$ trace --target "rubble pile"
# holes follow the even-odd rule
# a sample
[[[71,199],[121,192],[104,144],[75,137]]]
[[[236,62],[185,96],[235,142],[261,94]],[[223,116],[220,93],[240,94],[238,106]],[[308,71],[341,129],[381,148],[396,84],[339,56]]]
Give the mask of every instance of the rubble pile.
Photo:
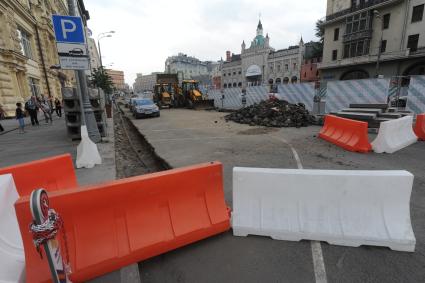
[[[274,99],[276,100],[267,100],[244,108],[225,116],[225,120],[227,121],[231,120],[237,123],[270,127],[304,127],[312,124],[316,124],[317,122],[314,116],[310,115],[304,104],[300,103],[296,104],[291,104],[284,100]]]

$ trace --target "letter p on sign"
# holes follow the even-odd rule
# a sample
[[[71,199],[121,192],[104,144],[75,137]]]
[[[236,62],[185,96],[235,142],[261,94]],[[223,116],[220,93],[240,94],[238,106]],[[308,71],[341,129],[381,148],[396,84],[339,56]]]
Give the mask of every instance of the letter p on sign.
[[[85,38],[84,34],[85,34],[83,25],[81,17],[67,16],[57,15],[53,15],[52,18],[56,39],[56,42],[61,43],[74,43],[85,44]]]

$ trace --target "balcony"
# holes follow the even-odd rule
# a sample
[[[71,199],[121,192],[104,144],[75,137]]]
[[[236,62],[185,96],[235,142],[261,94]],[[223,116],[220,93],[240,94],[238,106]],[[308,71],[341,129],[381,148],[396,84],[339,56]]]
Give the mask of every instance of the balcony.
[[[374,6],[384,6],[388,4],[397,3],[395,2],[399,2],[402,0],[370,0],[366,2],[363,2],[360,4],[340,11],[326,16],[325,19],[325,23],[332,21],[341,17],[344,17],[355,12],[367,9]]]
[[[377,54],[371,54],[367,55],[340,59],[335,61],[325,62],[318,64],[318,69],[323,69],[340,68],[348,66],[364,64],[369,64],[376,63],[377,59]],[[381,54],[380,62],[390,61],[395,60],[400,60],[417,57],[424,56],[425,54],[425,47],[420,47],[414,52],[410,52],[409,49],[401,51],[386,52]]]
[[[373,30],[371,29],[367,30],[366,30],[349,34],[344,34],[343,37],[343,43],[345,43],[359,40],[364,39],[368,39],[372,38],[372,34]]]

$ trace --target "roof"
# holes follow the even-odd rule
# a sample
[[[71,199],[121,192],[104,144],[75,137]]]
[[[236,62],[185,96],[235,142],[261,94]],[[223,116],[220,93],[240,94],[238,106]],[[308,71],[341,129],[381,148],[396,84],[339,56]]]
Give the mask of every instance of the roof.
[[[260,19],[257,26],[257,29],[263,29],[262,24]]]

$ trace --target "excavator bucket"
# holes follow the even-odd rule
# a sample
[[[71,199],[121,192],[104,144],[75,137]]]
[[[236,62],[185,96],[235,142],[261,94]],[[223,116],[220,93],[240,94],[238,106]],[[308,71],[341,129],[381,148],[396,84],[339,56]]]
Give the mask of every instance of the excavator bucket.
[[[214,99],[202,99],[204,100],[199,100],[193,101],[193,108],[199,110],[210,110],[214,109]]]

